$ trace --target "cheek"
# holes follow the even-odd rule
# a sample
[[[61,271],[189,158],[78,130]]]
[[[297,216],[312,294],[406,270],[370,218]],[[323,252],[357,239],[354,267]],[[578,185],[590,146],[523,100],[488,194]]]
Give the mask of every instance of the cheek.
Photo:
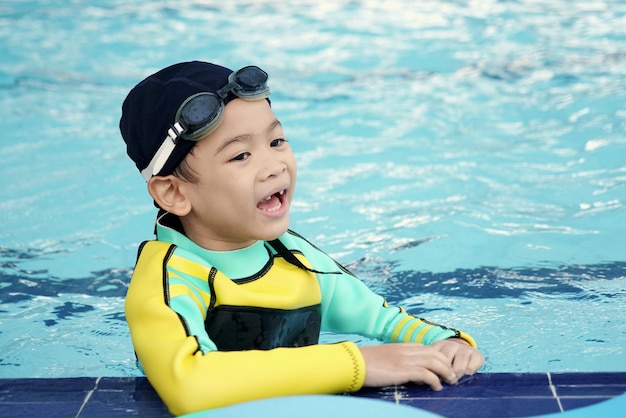
[[[296,182],[297,178],[297,166],[294,161],[294,163],[292,171],[292,176],[291,174],[292,180],[292,187],[295,187]]]
[[[295,176],[297,173],[297,163],[295,159],[295,157],[291,151],[289,156],[286,160],[287,165],[288,165],[293,176]]]
[[[234,175],[220,178],[215,178],[210,181],[205,183],[205,187],[203,187],[203,199],[207,199],[211,205],[222,205],[226,204],[232,206],[234,205],[238,207],[249,204],[251,198],[254,194],[249,182],[245,182],[245,177],[242,175]]]

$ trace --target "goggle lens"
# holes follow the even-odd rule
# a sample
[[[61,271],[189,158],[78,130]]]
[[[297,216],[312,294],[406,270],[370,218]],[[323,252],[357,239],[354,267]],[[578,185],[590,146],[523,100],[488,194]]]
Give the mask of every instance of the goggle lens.
[[[245,67],[234,73],[233,73],[235,81],[242,89],[248,91],[255,92],[265,88],[268,76],[264,71],[257,67]]]
[[[180,135],[183,139],[188,140],[196,141],[207,134],[220,123],[223,111],[223,102],[219,97],[212,93],[199,93],[188,98],[181,106],[176,116],[176,120],[179,121],[184,128]]]

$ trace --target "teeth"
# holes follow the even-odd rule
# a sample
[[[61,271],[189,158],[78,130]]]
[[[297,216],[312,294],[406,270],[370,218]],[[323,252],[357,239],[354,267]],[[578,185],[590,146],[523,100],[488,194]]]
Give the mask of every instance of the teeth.
[[[275,195],[271,195],[265,198],[261,200],[263,201],[268,201]],[[278,192],[278,194],[282,196],[282,194],[283,196],[286,190],[284,189]]]

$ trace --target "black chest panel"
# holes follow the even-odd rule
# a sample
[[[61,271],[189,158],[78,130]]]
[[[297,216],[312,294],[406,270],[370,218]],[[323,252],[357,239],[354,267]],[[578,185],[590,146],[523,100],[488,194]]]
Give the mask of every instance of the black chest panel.
[[[208,312],[205,324],[205,328],[210,338],[217,346],[220,351],[259,350],[267,350],[280,347],[298,347],[318,344],[321,322],[321,306],[317,305],[291,310],[221,305]]]

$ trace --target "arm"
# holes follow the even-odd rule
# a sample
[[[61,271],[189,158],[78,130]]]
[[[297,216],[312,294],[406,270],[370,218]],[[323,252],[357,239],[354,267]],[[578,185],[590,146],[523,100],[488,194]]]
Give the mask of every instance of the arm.
[[[431,345],[437,341],[453,338],[459,338],[465,340],[471,347],[476,347],[476,343],[471,336],[455,329],[436,324],[409,314],[403,308],[387,306],[383,297],[373,293],[361,280],[350,274],[346,273],[339,276],[335,275],[318,275],[322,290],[323,316],[323,325],[326,329],[343,333],[354,333],[392,343],[401,342]]]
[[[377,386],[411,382],[428,384],[435,390],[441,389],[440,379],[452,384],[461,376],[474,373],[484,364],[484,358],[476,348],[476,344],[472,337],[462,332],[414,317],[401,308],[388,307],[383,298],[373,292],[359,280],[340,266],[330,257],[302,238],[296,235],[302,241],[301,248],[318,269],[324,271],[342,271],[343,275],[317,275],[323,294],[323,329],[339,332],[360,334],[393,343],[414,343],[412,344],[389,344],[359,348],[366,362],[367,373],[364,386]]]
[[[477,345],[471,336],[460,331],[430,322],[407,313],[403,308],[389,307],[383,297],[373,292],[359,279],[321,250],[293,231],[290,232],[281,238],[289,248],[298,248],[317,271],[342,273],[340,274],[316,274],[322,294],[322,329],[342,333],[352,333],[378,339],[387,342],[416,342],[429,346],[436,341],[452,338],[460,338],[466,340],[473,348]]]
[[[182,414],[275,396],[333,393],[359,390],[364,379],[364,363],[355,345],[351,343],[345,343],[297,348],[286,348],[263,351],[223,352],[213,351],[203,354],[195,337],[187,335],[176,313],[154,297],[136,306],[132,298],[127,307],[127,316],[135,350],[149,380],[173,414]]]
[[[295,348],[282,348],[264,351],[204,352],[198,340],[209,336],[198,337],[187,331],[198,327],[188,321],[195,321],[192,316],[183,318],[166,303],[163,275],[163,253],[168,246],[162,247],[160,243],[143,249],[136,267],[126,299],[126,314],[135,350],[148,379],[173,414],[181,414],[229,405],[240,402],[276,396],[333,393],[359,390],[366,376],[363,359],[357,347],[351,342]]]
[[[434,324],[408,314],[403,309],[387,307],[380,296],[373,294],[362,282],[347,276],[335,278],[332,295],[337,299],[333,304],[331,299],[324,322],[333,330],[362,334],[394,343],[359,348],[366,364],[366,378],[363,386],[383,386],[407,383],[427,384],[434,390],[442,390],[441,381],[454,385],[461,376],[474,374],[484,363],[484,357],[476,348],[474,340],[468,335],[453,329]]]

